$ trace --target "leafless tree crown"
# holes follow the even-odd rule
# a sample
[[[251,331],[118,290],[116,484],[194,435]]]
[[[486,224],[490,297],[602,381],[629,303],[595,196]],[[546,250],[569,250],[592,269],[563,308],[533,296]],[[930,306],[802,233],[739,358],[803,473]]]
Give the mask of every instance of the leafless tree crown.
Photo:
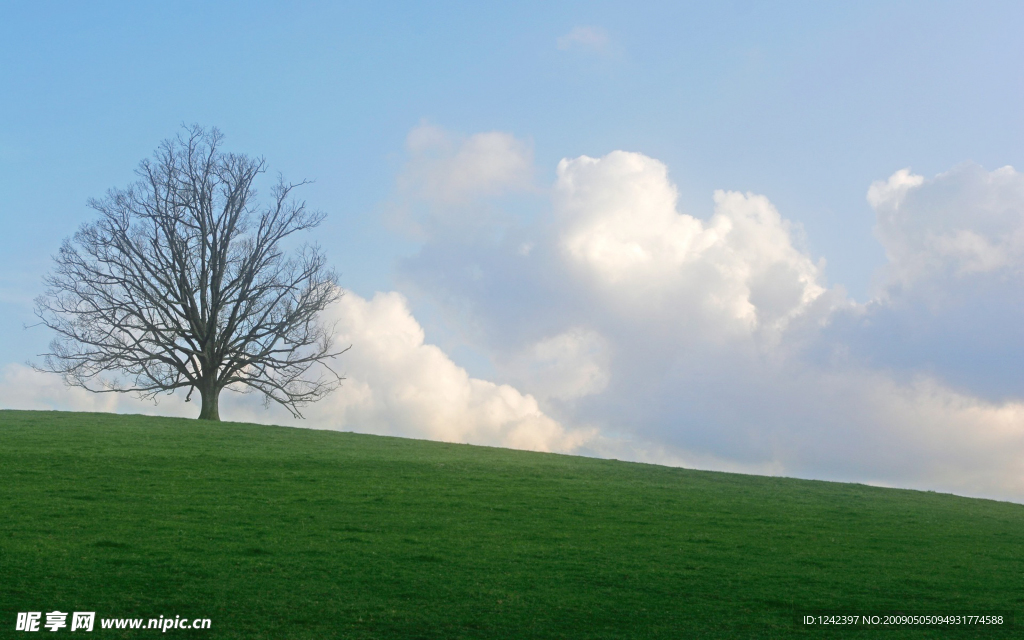
[[[46,281],[47,293],[36,300],[36,312],[43,324],[56,332],[42,370],[61,374],[67,384],[98,392],[135,392],[146,399],[178,389],[198,390],[202,399],[200,418],[219,420],[218,400],[221,389],[255,390],[299,416],[302,405],[321,399],[341,383],[327,362],[340,353],[332,347],[332,332],[319,321],[319,313],[342,295],[319,247],[307,245],[289,253],[281,244],[291,235],[317,227],[326,216],[291,198],[292,190],[306,183],[290,184],[280,178],[272,190],[269,205],[258,206],[253,181],[265,171],[265,160],[221,151],[222,134],[195,126],[161,145],[152,159],[144,160],[136,172],[140,179],[126,189],[111,189],[104,198],[88,201],[101,216],[64,241]]]

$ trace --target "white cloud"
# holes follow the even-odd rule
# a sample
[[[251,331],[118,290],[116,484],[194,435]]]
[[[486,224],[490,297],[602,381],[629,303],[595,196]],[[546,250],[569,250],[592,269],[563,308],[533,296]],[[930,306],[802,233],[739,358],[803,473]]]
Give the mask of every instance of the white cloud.
[[[792,245],[792,227],[763,196],[719,191],[714,194],[715,214],[706,222],[676,211],[678,195],[663,164],[641,154],[615,151],[600,159],[584,157],[560,162],[555,189],[555,216],[559,226],[559,243],[572,269],[617,305],[623,304],[633,313],[643,307],[648,313],[671,314],[674,321],[700,313],[706,320],[741,331],[767,328],[780,330],[824,293],[819,267]]]
[[[928,180],[905,169],[898,171],[886,181],[875,182],[868,191],[868,200],[877,213],[876,233],[886,250],[890,263],[888,275],[895,284],[910,285],[922,279],[956,277],[1004,270],[1019,275],[1024,267],[1024,175],[1007,166],[989,173],[977,164],[969,163]]]
[[[1007,166],[990,172],[971,162],[929,179],[900,170],[887,180],[874,183],[868,191],[868,200],[877,213],[876,233],[890,260],[882,272],[876,300],[836,313],[816,349],[837,352],[837,344],[846,358],[864,365],[889,369],[903,376],[923,371],[960,390],[997,402],[1024,396],[1024,373],[1018,364],[1024,359],[1024,337],[1019,328],[1024,306],[1024,175]]]
[[[608,362],[609,358],[607,341],[598,332],[582,327],[573,327],[557,335],[540,340],[522,351],[513,355],[502,367],[516,384],[542,398],[569,400],[601,392],[607,387],[609,380]]]
[[[151,401],[143,401],[131,396],[113,393],[94,393],[78,388],[67,388],[59,376],[41,372],[24,365],[10,363],[5,365],[0,376],[0,409],[81,411],[88,412],[125,412],[158,415],[188,416],[198,412],[198,407],[194,411],[177,397],[163,396],[157,398],[158,404]]]
[[[389,206],[390,221],[400,229],[415,236],[426,237],[439,232],[469,234],[502,218],[501,210],[488,204],[486,198],[535,192],[532,144],[506,133],[494,131],[464,137],[425,122],[411,131],[407,138],[407,162],[397,180],[397,197]]]
[[[955,390],[928,375],[920,374],[901,382],[883,371],[840,370],[824,373],[822,379],[807,389],[819,395],[818,426],[800,435],[801,439],[813,438],[817,441],[801,452],[805,457],[820,456],[813,473],[820,476],[836,469],[843,479],[857,479],[873,483],[987,496],[1024,501],[1024,403],[1017,401],[990,402]],[[794,448],[799,452],[800,442],[793,441]]]
[[[640,154],[617,151],[600,158],[581,157],[560,162],[549,213],[534,227],[513,229],[498,240],[485,234],[471,238],[437,235],[402,269],[406,277],[438,304],[457,310],[469,341],[492,358],[502,378],[536,394],[542,408],[566,425],[590,425],[601,430],[580,449],[601,455],[702,466],[933,489],[1024,500],[1024,405],[1015,396],[989,399],[960,388],[926,367],[896,371],[859,356],[861,345],[836,327],[878,317],[874,310],[896,313],[894,292],[868,305],[857,305],[826,284],[822,265],[798,246],[799,228],[783,218],[763,195],[716,191],[713,214],[706,220],[678,211],[677,193],[663,164]],[[1013,273],[1015,249],[997,230],[1014,232],[1012,182],[1007,170],[966,180],[980,185],[973,199],[988,203],[980,225],[964,224],[973,214],[947,211],[941,225],[917,204],[931,183],[906,171],[872,187],[871,200],[879,210],[880,236],[894,240],[896,269],[904,268],[899,256],[932,252],[966,275]],[[1010,258],[983,261],[990,244]],[[894,354],[900,350],[884,340],[875,341]],[[962,230],[984,239],[983,246]]]
[[[556,42],[558,49],[563,50],[580,49],[590,51],[601,51],[607,48],[609,44],[609,36],[603,28],[595,26],[576,26],[567,33],[557,38]]]
[[[424,343],[424,331],[409,311],[406,300],[397,292],[376,294],[370,301],[348,293],[329,312],[328,321],[337,321],[339,344],[352,344],[352,349],[343,356],[348,377],[342,390],[309,410],[309,421],[333,428],[344,428],[447,441],[494,445],[545,451],[572,451],[590,436],[584,431],[569,432],[543,412],[534,398],[511,387],[471,377],[436,346]]]
[[[447,205],[461,204],[475,197],[499,195],[511,191],[530,189],[532,184],[533,168],[533,153],[531,145],[507,133],[495,131],[475,134],[465,139],[432,125],[422,124],[411,131],[407,139],[407,147],[410,157],[404,172],[399,178],[399,186],[423,199]]]
[[[287,424],[545,451],[573,451],[593,436],[588,430],[568,430],[544,413],[534,398],[511,387],[471,377],[436,346],[424,343],[424,331],[409,311],[405,298],[395,292],[378,294],[369,301],[349,292],[325,312],[325,321],[336,324],[338,345],[353,345],[337,365],[349,373],[340,390],[304,410],[306,421],[293,420],[282,410],[263,411],[258,394],[223,393],[221,413],[225,420]],[[41,373],[24,366],[11,364],[4,369],[0,394],[1,408],[123,412],[195,417],[199,408],[183,402],[180,394],[162,398],[159,406],[121,394],[97,394],[65,387],[58,376]]]
[[[897,171],[885,181],[876,181],[869,187],[867,198],[872,207],[878,208],[883,206],[898,209],[900,201],[904,198],[908,191],[921,185],[925,181],[922,176],[911,174],[909,167]]]

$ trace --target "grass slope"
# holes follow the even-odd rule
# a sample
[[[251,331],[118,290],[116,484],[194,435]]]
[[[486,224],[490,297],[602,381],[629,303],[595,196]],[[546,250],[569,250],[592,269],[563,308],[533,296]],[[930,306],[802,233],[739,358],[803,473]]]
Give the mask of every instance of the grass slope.
[[[980,630],[806,630],[794,625],[793,609],[988,611],[1024,611],[1024,506],[936,494],[831,483],[694,471],[632,463],[322,431],[106,414],[0,411],[0,637],[34,637],[13,632],[16,611],[97,611],[97,617],[209,617],[214,627],[206,632],[171,630],[166,637],[245,638],[601,638],[978,637]],[[153,637],[157,632],[95,630],[96,637]]]

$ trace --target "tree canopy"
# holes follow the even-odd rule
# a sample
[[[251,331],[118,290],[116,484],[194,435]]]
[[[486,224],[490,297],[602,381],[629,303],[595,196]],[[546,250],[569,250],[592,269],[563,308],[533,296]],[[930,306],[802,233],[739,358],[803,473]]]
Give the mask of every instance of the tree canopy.
[[[222,151],[220,131],[193,126],[160,145],[152,159],[142,160],[136,172],[140,180],[123,189],[113,188],[102,198],[89,200],[89,206],[101,215],[64,241],[45,280],[48,290],[36,300],[36,316],[56,333],[41,369],[60,374],[67,384],[96,392],[134,392],[144,398],[187,389],[186,400],[197,390],[201,398],[200,419],[219,420],[219,399],[222,389],[261,392],[266,403],[275,402],[301,418],[300,407],[325,397],[342,381],[329,364],[341,351],[334,349],[331,330],[320,321],[320,312],[341,296],[336,276],[318,245],[286,246],[292,235],[318,227],[326,216],[292,197],[293,191],[304,184],[277,180],[266,203],[259,205],[254,181],[267,170],[265,160]]]

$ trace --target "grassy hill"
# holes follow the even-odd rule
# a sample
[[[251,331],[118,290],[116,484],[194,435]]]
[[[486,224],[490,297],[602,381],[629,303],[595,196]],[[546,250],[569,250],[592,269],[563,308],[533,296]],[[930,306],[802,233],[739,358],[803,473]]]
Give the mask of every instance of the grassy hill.
[[[785,638],[966,637],[1024,635],[1024,506],[938,494],[831,483],[704,472],[614,461],[322,431],[106,414],[0,411],[0,637],[50,637],[69,633],[27,635],[13,631],[18,611],[96,611],[97,629],[84,637],[323,638]],[[803,610],[972,612],[997,611],[1016,613],[1015,630],[800,628],[794,614]],[[210,631],[100,630],[99,618],[160,617],[211,618]]]

